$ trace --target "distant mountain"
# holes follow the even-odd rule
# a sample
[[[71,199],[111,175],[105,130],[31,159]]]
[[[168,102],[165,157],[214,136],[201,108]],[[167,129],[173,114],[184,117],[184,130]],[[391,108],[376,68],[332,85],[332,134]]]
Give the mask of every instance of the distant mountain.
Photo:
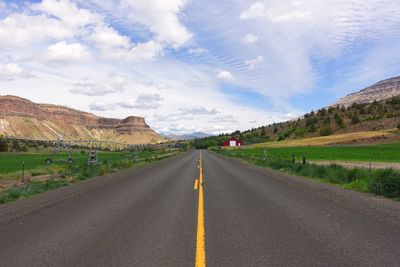
[[[400,96],[400,75],[399,77],[395,77],[388,79],[380,81],[370,86],[355,93],[350,94],[338,100],[334,105],[339,105],[348,107],[354,103],[364,104],[365,103],[371,103],[374,101],[381,101],[389,99],[395,96]]]
[[[0,96],[0,135],[6,135],[20,137],[25,137],[34,139],[55,140],[59,134],[63,135],[65,140],[96,140],[120,142],[131,144],[144,144],[165,142],[167,140],[150,128],[146,123],[144,118],[132,116],[126,118],[122,120],[118,119],[99,117],[93,114],[76,110],[62,106],[46,104],[37,104],[25,99],[14,96]]]
[[[199,138],[203,138],[211,136],[211,135],[201,132],[194,132],[192,133],[183,135],[169,134],[162,134],[163,136],[169,140],[173,141],[184,140],[191,140]]]

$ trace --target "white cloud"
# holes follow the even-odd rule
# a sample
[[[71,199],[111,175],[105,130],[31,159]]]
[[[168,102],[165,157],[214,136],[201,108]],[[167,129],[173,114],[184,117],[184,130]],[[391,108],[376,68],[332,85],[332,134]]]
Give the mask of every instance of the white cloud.
[[[231,115],[219,115],[221,116],[216,116],[212,118],[212,119],[207,122],[211,123],[238,123],[237,119],[235,119],[235,117]]]
[[[233,80],[234,78],[234,77],[231,72],[224,70],[222,70],[217,73],[217,78],[225,81],[229,81],[228,82]]]
[[[47,62],[51,61],[60,63],[75,61],[80,56],[84,57],[92,53],[99,53],[102,58],[107,59],[130,61],[153,60],[162,54],[164,48],[162,39],[147,40],[137,43],[133,43],[129,37],[119,32],[107,23],[105,17],[85,8],[81,8],[75,3],[69,0],[45,0],[39,3],[26,5],[27,9],[20,13],[11,13],[0,21],[0,49],[15,51],[15,48],[25,48],[20,54],[27,53],[28,48],[33,50],[38,49],[43,46],[50,46],[48,52],[38,51],[37,54],[43,54],[42,57]],[[81,45],[85,42],[85,46]]]
[[[128,56],[129,56],[131,60],[141,60],[139,59],[148,60],[154,60],[156,56],[157,56],[161,53],[163,49],[162,45],[158,42],[151,40],[149,41],[144,43],[140,43],[136,46],[132,48],[129,52]]]
[[[161,41],[170,44],[175,47],[179,47],[185,44],[190,39],[192,35],[180,21],[180,13],[186,4],[187,0],[170,0],[166,1],[162,0],[121,0],[121,8],[126,10],[130,19],[134,22],[144,25],[153,33],[157,34],[157,39]]]
[[[136,98],[134,103],[133,103],[132,107],[143,110],[151,110],[159,108],[161,106],[160,102],[164,100],[159,94],[141,94]]]
[[[114,104],[101,101],[94,101],[96,102],[92,102],[89,107],[91,111],[104,111],[115,110],[115,106]]]
[[[23,13],[19,14],[15,13],[16,14],[11,14],[0,21],[0,49],[12,50],[21,47],[29,47],[36,43],[50,39],[51,40],[60,40],[72,36],[72,32],[62,26],[62,24],[59,20],[42,15],[31,16]]]
[[[241,19],[245,19],[260,18],[264,16],[266,12],[266,8],[262,2],[255,2],[246,10],[241,13],[240,18]]]
[[[262,63],[264,61],[263,56],[260,55],[253,59],[247,60],[243,63],[250,69],[253,69],[258,65]]]
[[[59,19],[63,23],[63,27],[71,30],[78,31],[85,30],[85,27],[95,24],[100,23],[102,19],[99,15],[86,9],[79,8],[76,4],[69,0],[43,0],[41,3],[33,4],[31,8],[34,10],[43,12],[51,17],[55,17]]]
[[[40,56],[41,59],[47,62],[57,64],[63,64],[67,65],[73,63],[77,63],[85,61],[89,58],[90,54],[87,48],[83,45],[79,43],[71,43],[69,44],[64,41],[62,41],[48,47],[45,53]]]
[[[161,106],[160,102],[164,100],[159,94],[141,94],[133,101],[125,100],[127,101],[121,101],[117,103],[117,105],[123,108],[129,109],[138,108],[136,109],[146,110],[150,110],[157,109]]]
[[[174,125],[166,128],[162,131],[169,133],[190,134],[189,133],[197,132],[199,129],[193,126],[189,126],[181,124],[177,124],[179,125]]]
[[[259,37],[251,33],[246,34],[243,38],[242,41],[246,43],[252,44],[257,42],[259,38],[257,38]]]
[[[136,106],[135,105],[134,101],[131,101],[127,100],[125,101],[121,101],[116,104],[117,106],[127,109],[132,109]]]
[[[267,9],[262,2],[259,1],[254,3],[246,10],[241,13],[240,18],[244,20],[251,19],[262,18],[266,18],[273,22],[284,22],[296,20],[300,20],[308,18],[311,16],[311,12],[307,11],[292,11],[288,12],[277,10],[271,9],[273,8]]]
[[[124,36],[120,34],[114,29],[113,28],[102,25],[95,27],[94,32],[89,35],[88,39],[92,41],[100,48],[104,50],[119,49],[129,49],[131,45],[130,40],[127,36]]]
[[[213,115],[218,113],[218,112],[215,108],[211,109],[206,109],[205,107],[197,106],[186,106],[178,109],[181,113],[183,115]]]
[[[0,64],[0,80],[7,80],[9,81],[14,80],[18,78],[30,78],[34,76],[30,74],[30,73],[21,68],[17,63],[9,63],[5,64]]]
[[[167,90],[171,88],[167,85],[163,83],[158,83],[155,85],[158,90]]]
[[[126,77],[121,76],[114,73],[110,73],[107,79],[97,82],[90,80],[86,78],[81,81],[74,84],[74,88],[69,91],[74,94],[80,94],[90,96],[105,96],[103,95],[118,93],[123,92],[124,88],[128,85],[128,81]]]

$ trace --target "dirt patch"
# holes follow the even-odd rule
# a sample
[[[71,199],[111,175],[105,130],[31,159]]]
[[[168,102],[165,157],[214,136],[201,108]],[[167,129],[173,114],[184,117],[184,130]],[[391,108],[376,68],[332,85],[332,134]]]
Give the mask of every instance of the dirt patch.
[[[34,176],[29,179],[32,181],[44,181],[57,178],[60,178],[60,174],[48,174],[50,175],[46,175]]]
[[[5,189],[6,189],[15,185],[19,183],[20,183],[20,181],[14,180],[0,180],[0,190]]]
[[[370,169],[368,168],[375,169],[385,169],[390,168],[400,170],[400,163],[395,163],[375,162],[362,162],[342,161],[333,160],[331,161],[308,161],[311,163],[319,165],[327,165],[336,164],[342,166],[346,168],[363,168]]]
[[[60,174],[50,174],[48,175],[43,175],[37,176],[25,175],[24,180],[25,182],[36,181],[46,181],[52,179],[60,178]],[[8,179],[6,180],[0,180],[0,190],[3,190],[11,187],[15,185],[21,185],[23,184],[20,179],[16,180],[15,179],[11,180],[12,179]]]

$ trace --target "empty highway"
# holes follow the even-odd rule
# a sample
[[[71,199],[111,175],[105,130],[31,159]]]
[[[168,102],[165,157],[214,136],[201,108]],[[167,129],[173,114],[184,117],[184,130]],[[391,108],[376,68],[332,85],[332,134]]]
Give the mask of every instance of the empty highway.
[[[0,206],[0,266],[219,266],[400,266],[400,204],[393,201],[343,189],[314,181],[256,167],[206,151],[192,150],[177,157],[165,160],[137,169],[128,170],[93,179],[31,198]]]

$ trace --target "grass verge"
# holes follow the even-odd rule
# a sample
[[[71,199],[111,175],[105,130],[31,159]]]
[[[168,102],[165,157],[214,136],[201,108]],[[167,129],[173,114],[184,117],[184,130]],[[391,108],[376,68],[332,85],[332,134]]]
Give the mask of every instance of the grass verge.
[[[145,165],[149,163],[171,157],[176,155],[180,152],[176,151],[173,153],[166,153],[157,155],[155,154],[150,154],[146,157],[142,157],[138,162],[131,159],[121,159],[107,160],[95,165],[90,166],[86,163],[75,164],[66,167],[59,170],[60,177],[42,181],[32,181],[22,184],[14,185],[4,190],[0,191],[0,204],[8,203],[23,198],[25,198],[52,190],[98,176],[102,176],[108,173],[112,173],[121,170],[131,168],[137,168]]]
[[[339,165],[334,164],[326,166],[313,164],[308,164],[294,163],[291,161],[277,158],[265,160],[260,157],[246,153],[240,153],[242,150],[219,150],[215,149],[214,151],[227,156],[241,159],[261,167],[267,167],[284,172],[320,180],[329,183],[339,185],[345,188],[370,193],[400,200],[400,172],[392,169],[374,170],[370,171],[366,169],[358,168],[347,169]]]

